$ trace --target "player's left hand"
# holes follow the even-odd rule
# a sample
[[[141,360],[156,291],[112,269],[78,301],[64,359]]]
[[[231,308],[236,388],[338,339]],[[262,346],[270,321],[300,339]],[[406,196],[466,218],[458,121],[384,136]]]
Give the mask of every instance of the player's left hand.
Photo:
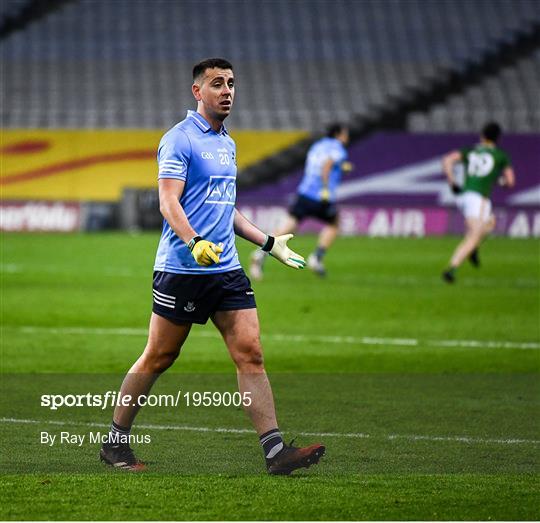
[[[353,171],[354,169],[354,165],[352,162],[348,161],[343,161],[341,164],[341,169],[343,173],[349,173]]]
[[[303,269],[306,264],[305,259],[299,254],[293,251],[287,246],[287,242],[295,235],[292,234],[283,235],[274,237],[274,243],[269,252],[272,256],[290,267],[297,269]]]

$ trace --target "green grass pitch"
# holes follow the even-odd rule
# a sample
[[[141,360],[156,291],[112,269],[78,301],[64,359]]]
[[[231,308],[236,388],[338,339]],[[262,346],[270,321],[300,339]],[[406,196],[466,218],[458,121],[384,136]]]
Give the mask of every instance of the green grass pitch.
[[[107,430],[111,409],[85,408],[45,409],[38,400],[42,393],[78,393],[116,390],[124,373],[143,349],[151,302],[151,271],[158,234],[4,235],[2,239],[2,298],[0,431],[0,518],[44,520],[449,520],[539,520],[540,410],[539,244],[534,240],[491,239],[481,248],[482,268],[464,265],[454,286],[445,285],[439,277],[458,238],[406,239],[340,238],[327,255],[328,278],[321,280],[308,271],[294,271],[268,259],[265,281],[255,284],[267,369],[273,385],[280,425],[286,438],[302,444],[323,440],[328,453],[317,467],[299,470],[289,477],[268,477],[257,438],[240,408],[205,407],[147,408],[141,411],[135,433],[149,435],[152,443],[135,445],[137,453],[150,467],[140,475],[110,470],[97,461],[98,444],[41,444],[41,432],[85,435]],[[154,392],[235,390],[235,370],[212,324],[194,327],[178,361],[157,383]],[[315,244],[314,236],[294,238],[292,247],[307,255]],[[251,246],[239,240],[240,257],[245,267]]]

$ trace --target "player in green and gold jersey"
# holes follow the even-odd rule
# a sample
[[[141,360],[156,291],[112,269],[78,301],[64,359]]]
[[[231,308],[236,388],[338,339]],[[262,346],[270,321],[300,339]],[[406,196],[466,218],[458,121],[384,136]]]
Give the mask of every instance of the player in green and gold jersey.
[[[515,178],[509,157],[505,151],[496,146],[501,133],[501,128],[496,122],[486,124],[482,131],[480,143],[474,146],[450,152],[443,159],[443,169],[453,192],[458,195],[457,204],[465,218],[466,230],[464,238],[454,251],[448,269],[444,271],[442,277],[446,281],[452,284],[455,280],[455,271],[468,256],[474,266],[479,267],[478,248],[483,239],[492,231],[495,225],[495,218],[492,213],[490,196],[495,183],[511,188],[515,183]],[[464,166],[464,182],[462,188],[456,183],[452,167],[458,162],[462,162]]]

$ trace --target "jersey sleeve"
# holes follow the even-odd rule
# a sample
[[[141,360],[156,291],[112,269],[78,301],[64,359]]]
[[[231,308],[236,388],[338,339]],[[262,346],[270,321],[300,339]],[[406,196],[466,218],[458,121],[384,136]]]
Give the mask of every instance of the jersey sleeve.
[[[502,164],[501,166],[503,169],[512,165],[510,156],[508,153],[504,152],[502,156]]]
[[[460,154],[461,152],[461,161],[466,161],[469,153],[471,150],[471,148],[469,147],[466,147],[459,149]]]
[[[176,179],[182,181],[186,180],[188,166],[191,154],[191,144],[186,134],[182,131],[176,130],[177,131],[167,133],[162,139],[159,146],[157,155],[158,167],[158,179]]]
[[[329,151],[329,155],[332,160],[335,164],[340,164],[347,159],[347,153],[345,149],[343,148],[339,148],[335,147],[337,148],[333,148]]]

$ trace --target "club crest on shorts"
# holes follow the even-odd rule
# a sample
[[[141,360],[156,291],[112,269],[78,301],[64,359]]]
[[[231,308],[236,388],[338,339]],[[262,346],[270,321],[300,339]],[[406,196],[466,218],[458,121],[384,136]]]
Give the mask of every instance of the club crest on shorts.
[[[184,310],[187,312],[193,312],[196,308],[194,304],[194,302],[188,301],[186,305],[184,306]]]

